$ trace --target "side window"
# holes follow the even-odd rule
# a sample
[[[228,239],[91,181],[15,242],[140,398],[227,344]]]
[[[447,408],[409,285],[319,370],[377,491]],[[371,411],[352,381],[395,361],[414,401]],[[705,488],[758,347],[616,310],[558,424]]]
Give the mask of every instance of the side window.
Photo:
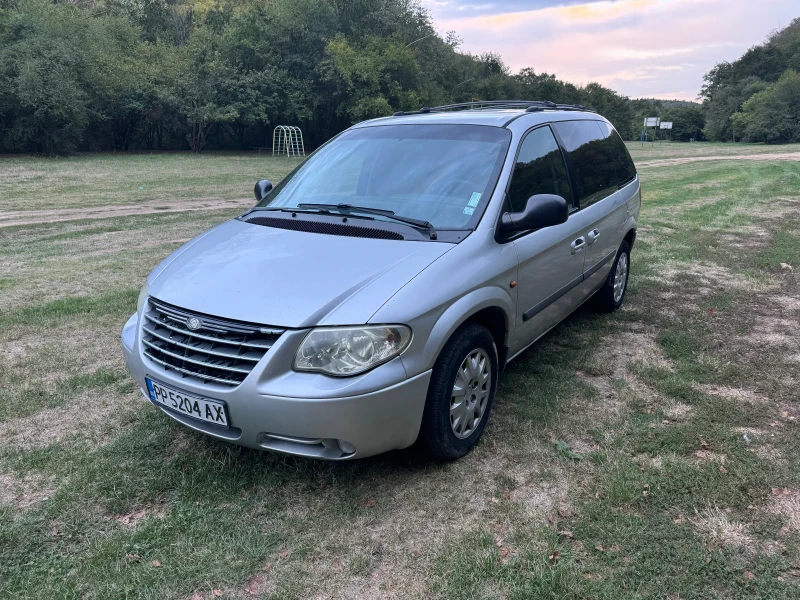
[[[555,194],[564,197],[571,206],[572,198],[566,170],[561,152],[552,132],[547,125],[536,129],[527,134],[522,143],[509,187],[508,196],[511,212],[519,212],[524,209],[530,197],[537,194]]]
[[[553,124],[569,157],[580,207],[584,208],[609,195],[617,189],[615,163],[610,142],[597,121],[564,121]]]
[[[613,157],[615,166],[616,182],[619,187],[633,180],[636,175],[636,170],[631,157],[623,141],[616,130],[608,123],[600,121],[599,124],[609,143],[610,151]]]

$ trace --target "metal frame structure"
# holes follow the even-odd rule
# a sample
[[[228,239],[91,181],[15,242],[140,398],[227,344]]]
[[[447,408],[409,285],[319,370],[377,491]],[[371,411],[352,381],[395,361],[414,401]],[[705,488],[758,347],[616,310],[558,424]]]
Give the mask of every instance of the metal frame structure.
[[[660,121],[659,126],[659,131],[669,131],[669,136],[668,141],[672,142],[671,141],[672,135],[673,122]]]
[[[650,138],[650,128],[652,127],[653,131],[652,140],[654,142],[658,141],[657,134],[661,121],[660,117],[645,117],[640,137],[640,141],[642,145]]]
[[[304,143],[301,129],[296,126],[279,125],[275,129],[273,135],[273,143],[272,152],[273,156],[284,155],[288,157],[305,157]]]

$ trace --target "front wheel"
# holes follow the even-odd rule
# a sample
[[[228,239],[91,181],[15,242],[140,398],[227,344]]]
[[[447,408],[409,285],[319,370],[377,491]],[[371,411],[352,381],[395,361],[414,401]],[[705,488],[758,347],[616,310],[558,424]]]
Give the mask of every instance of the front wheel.
[[[602,287],[596,293],[594,299],[595,308],[600,312],[604,312],[609,313],[619,309],[623,302],[627,288],[630,266],[630,248],[627,242],[623,241],[618,251],[610,272]]]
[[[496,391],[498,375],[498,356],[493,337],[484,327],[473,323],[468,323],[457,330],[443,349],[434,366],[424,412],[419,442],[430,455],[440,460],[454,460],[468,453],[479,440],[487,423]]]

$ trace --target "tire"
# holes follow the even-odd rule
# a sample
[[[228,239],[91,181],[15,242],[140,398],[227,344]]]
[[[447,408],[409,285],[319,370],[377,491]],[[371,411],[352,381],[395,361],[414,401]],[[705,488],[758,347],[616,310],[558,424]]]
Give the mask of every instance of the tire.
[[[477,324],[469,323],[459,328],[443,348],[433,368],[418,443],[428,455],[443,461],[452,461],[465,455],[476,445],[484,430],[490,414],[496,392],[498,376],[498,352],[492,336],[487,329]],[[454,392],[458,375],[461,388],[472,392],[462,395],[460,410]],[[451,410],[454,406],[456,410],[451,418]]]
[[[624,240],[619,248],[611,269],[607,278],[603,285],[596,293],[593,300],[595,309],[599,312],[606,313],[610,313],[615,311],[620,308],[624,300],[629,279],[630,263],[630,248],[627,242]],[[621,293],[614,289],[617,281],[617,270],[621,267],[624,272]]]

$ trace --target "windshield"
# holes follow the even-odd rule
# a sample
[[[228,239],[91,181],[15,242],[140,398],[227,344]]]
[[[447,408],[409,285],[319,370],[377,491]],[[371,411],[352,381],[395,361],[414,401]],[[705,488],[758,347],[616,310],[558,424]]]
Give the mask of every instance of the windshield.
[[[286,177],[258,206],[273,208],[295,208],[305,203],[346,204],[392,211],[398,215],[428,221],[437,229],[462,229],[470,227],[477,221],[496,183],[511,137],[510,132],[503,128],[469,125],[428,125],[395,125],[368,127],[347,131],[317,151],[293,173]],[[377,220],[390,220],[378,215],[370,215]]]

